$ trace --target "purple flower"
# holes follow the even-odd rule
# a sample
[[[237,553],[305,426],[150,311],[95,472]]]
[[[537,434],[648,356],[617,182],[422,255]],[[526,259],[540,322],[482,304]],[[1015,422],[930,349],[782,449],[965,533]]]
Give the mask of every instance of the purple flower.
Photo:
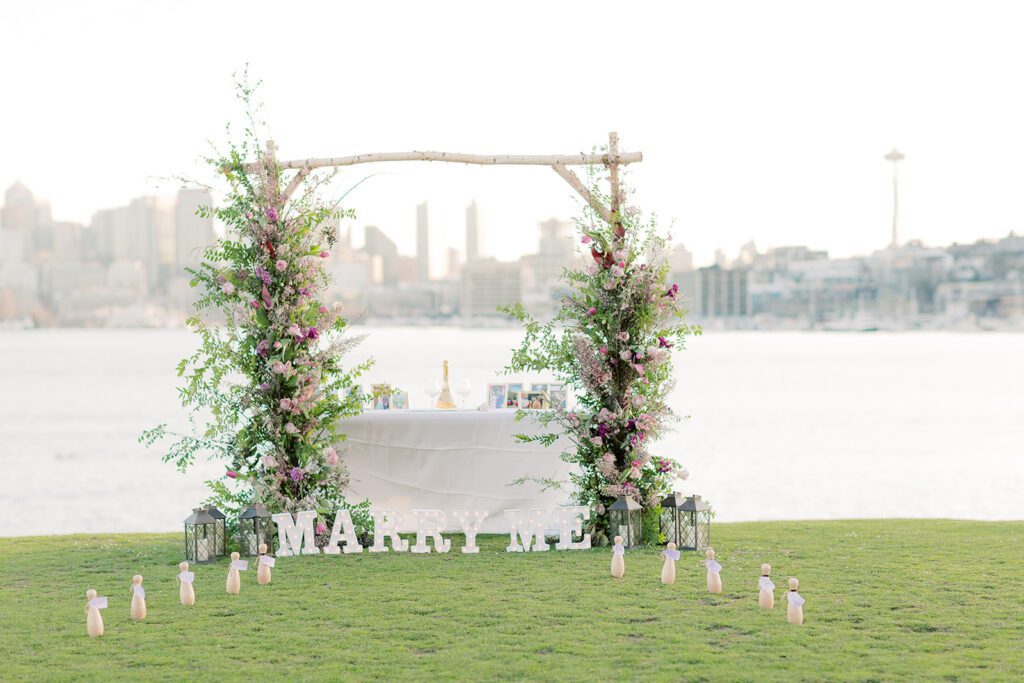
[[[305,476],[305,472],[301,468],[297,467],[293,467],[290,471],[289,475],[292,480],[297,482],[302,480]]]
[[[667,340],[663,337],[658,337],[659,347],[664,348],[672,348],[672,343]]]
[[[267,218],[272,222],[277,222],[279,218],[277,211],[274,207],[269,207],[266,211]]]
[[[259,388],[263,391],[268,391],[270,387],[269,383],[264,382],[259,385]]]
[[[269,286],[271,283],[271,276],[269,272],[260,266],[255,266],[255,273],[259,280],[261,280],[263,284]]]
[[[678,284],[673,284],[672,286],[665,294],[666,297],[674,299],[677,294],[679,290]]]
[[[315,340],[320,336],[316,327],[310,327],[307,331],[305,335],[306,339]]]
[[[266,358],[268,354],[268,349],[269,345],[267,340],[264,339],[259,342],[256,347],[256,352],[260,357]]]

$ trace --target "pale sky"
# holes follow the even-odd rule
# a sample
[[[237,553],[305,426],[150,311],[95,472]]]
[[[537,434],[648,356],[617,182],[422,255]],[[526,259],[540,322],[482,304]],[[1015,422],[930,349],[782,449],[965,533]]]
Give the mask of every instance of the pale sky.
[[[51,203],[56,219],[86,221],[95,210],[167,190],[151,178],[176,174],[211,178],[196,160],[240,112],[233,99],[232,74],[248,62],[252,74],[265,82],[262,94],[281,159],[421,149],[487,153],[575,153],[602,144],[615,129],[625,150],[644,152],[645,161],[631,168],[640,206],[675,224],[673,235],[706,263],[720,245],[731,255],[750,238],[760,246],[804,244],[842,256],[883,247],[890,237],[891,175],[883,156],[894,144],[907,155],[901,169],[901,236],[938,244],[1024,232],[1024,98],[1021,87],[1023,5],[1007,2],[523,2],[60,2],[42,1],[0,4],[0,189],[19,179]],[[570,188],[549,169],[407,164],[347,169],[343,184],[383,170],[351,194],[347,203],[360,214],[356,225],[379,224],[409,254],[414,248],[415,204],[428,199],[435,247],[463,245],[464,207],[474,196],[481,206],[485,252],[508,260],[535,248],[539,219],[571,216],[577,204]]]

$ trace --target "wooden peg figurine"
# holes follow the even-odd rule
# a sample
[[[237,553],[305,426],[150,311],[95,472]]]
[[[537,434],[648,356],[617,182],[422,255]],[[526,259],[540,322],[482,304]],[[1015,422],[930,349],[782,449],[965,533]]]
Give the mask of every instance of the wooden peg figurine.
[[[272,582],[272,569],[275,565],[276,559],[267,555],[267,548],[266,544],[260,544],[258,548],[259,554],[257,574],[257,581],[259,585],[266,585]]]
[[[241,584],[239,571],[247,569],[247,561],[240,560],[239,552],[231,552],[231,562],[226,582],[226,590],[228,594],[239,594]]]
[[[759,580],[759,606],[764,609],[774,609],[774,592],[775,586],[770,578],[771,568],[770,564],[761,564],[761,570],[762,574]]]
[[[616,578],[623,578],[625,569],[623,538],[619,536],[614,537],[613,554],[611,564],[611,575]]]
[[[177,576],[180,583],[179,594],[181,604],[187,606],[194,605],[195,601],[195,596],[193,584],[195,578],[194,573],[189,571],[189,566],[188,562],[180,562],[179,567],[180,572]]]
[[[675,563],[680,557],[680,553],[676,548],[675,542],[669,542],[666,549],[662,554],[665,559],[664,562],[661,577],[662,583],[669,585],[674,583],[676,576]]]
[[[135,575],[132,579],[132,596],[130,608],[130,618],[137,621],[145,619],[147,612],[145,597],[145,591],[142,586],[143,577],[140,575]]]
[[[94,589],[89,589],[86,594],[87,598],[87,632],[90,637],[101,637],[104,633],[104,624],[99,610],[107,607],[108,601],[106,597],[97,597],[97,593]]]
[[[802,625],[803,621],[803,605],[805,601],[797,591],[799,584],[798,578],[789,578],[789,591],[787,594],[787,621],[791,624]]]
[[[722,567],[715,559],[715,551],[711,549],[706,550],[707,588],[710,593],[718,594],[722,592],[722,581],[719,573]]]

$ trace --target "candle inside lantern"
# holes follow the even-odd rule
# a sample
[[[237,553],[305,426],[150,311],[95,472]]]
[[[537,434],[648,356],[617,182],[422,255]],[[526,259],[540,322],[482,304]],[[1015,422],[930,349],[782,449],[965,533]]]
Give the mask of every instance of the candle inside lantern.
[[[203,538],[198,540],[197,551],[197,562],[204,562],[214,559],[213,552],[213,539],[209,538]]]

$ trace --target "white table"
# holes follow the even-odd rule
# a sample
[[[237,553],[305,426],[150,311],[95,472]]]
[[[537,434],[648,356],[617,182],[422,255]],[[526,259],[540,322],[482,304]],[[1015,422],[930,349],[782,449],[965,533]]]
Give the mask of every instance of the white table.
[[[484,509],[490,513],[481,529],[481,533],[501,533],[509,529],[502,512],[507,509],[554,508],[568,502],[568,494],[558,490],[543,492],[536,483],[509,484],[523,476],[566,480],[571,467],[560,459],[563,441],[546,448],[537,444],[520,444],[513,439],[516,433],[538,433],[541,427],[528,418],[516,423],[513,410],[388,410],[367,412],[339,423],[339,431],[347,435],[348,450],[344,457],[351,476],[349,500],[356,503],[368,498],[374,507],[409,512],[414,509],[439,509],[448,514],[448,531],[459,531],[458,522],[449,514],[455,509]],[[402,531],[414,530],[415,526],[406,522],[400,526]]]

